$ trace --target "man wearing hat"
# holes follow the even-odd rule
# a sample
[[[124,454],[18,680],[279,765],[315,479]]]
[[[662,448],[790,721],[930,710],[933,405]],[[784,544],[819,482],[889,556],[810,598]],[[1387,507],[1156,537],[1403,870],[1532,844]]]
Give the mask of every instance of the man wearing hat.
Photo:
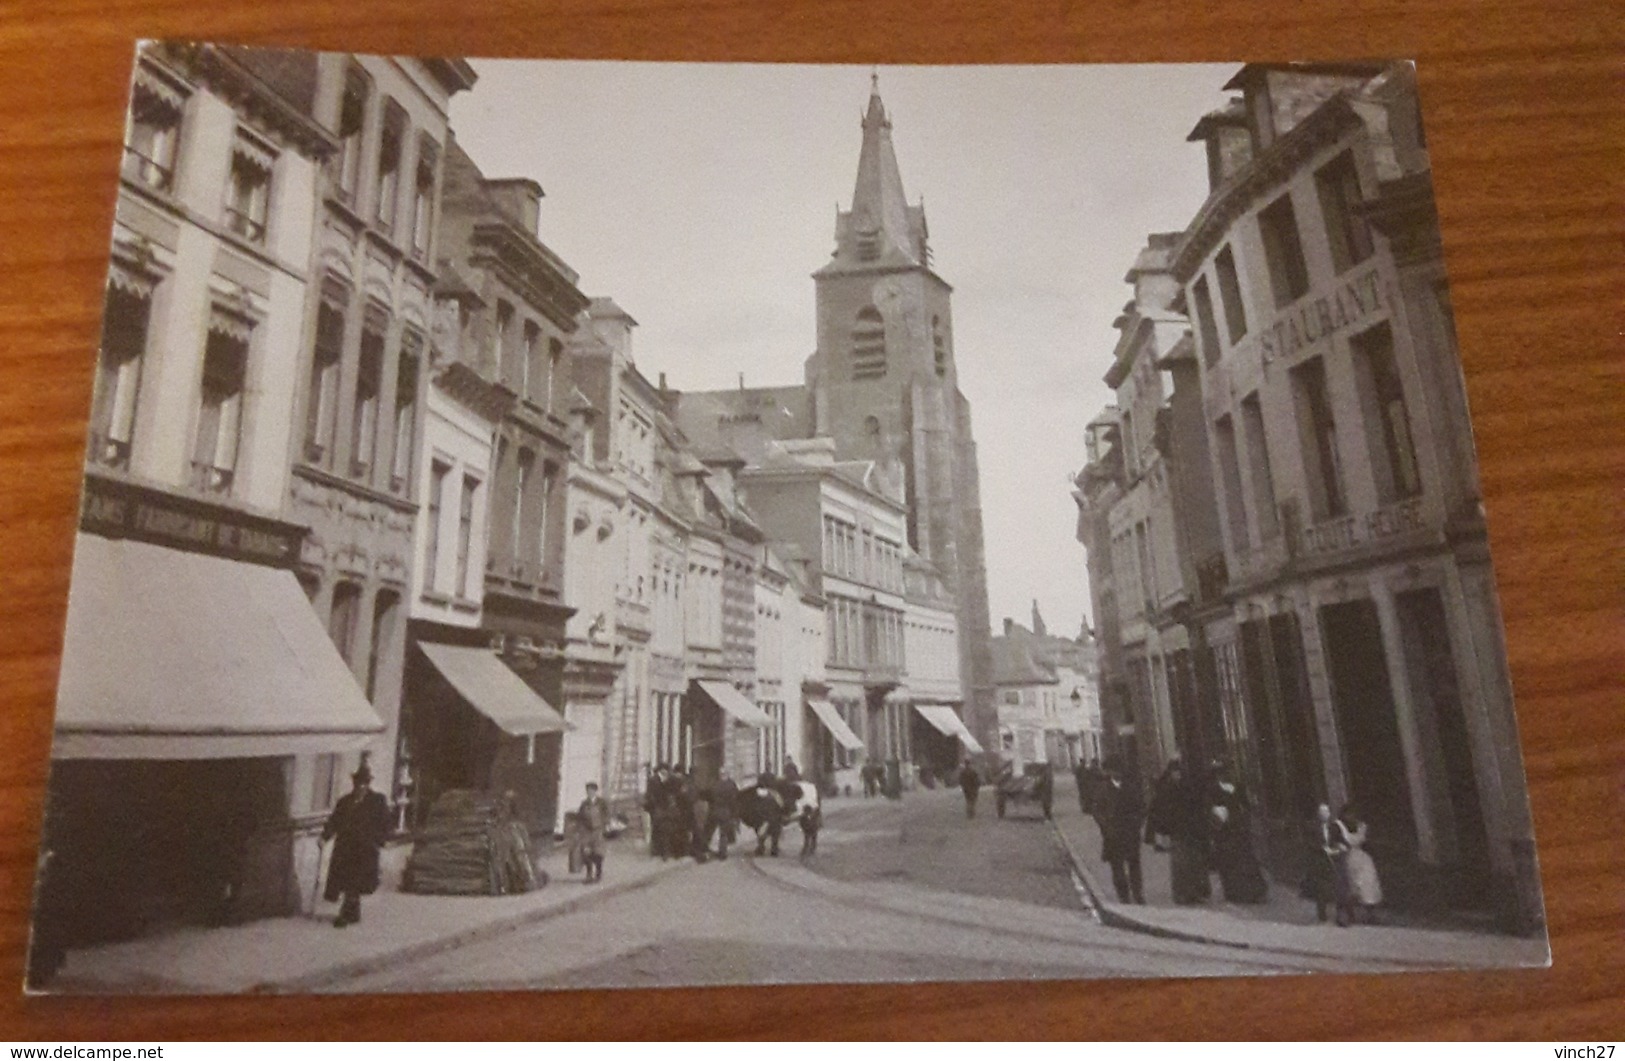
[[[360,921],[360,896],[374,893],[379,883],[379,853],[388,835],[391,817],[385,796],[370,789],[372,777],[369,766],[364,760],[352,776],[353,790],[338,800],[323,830],[322,841],[334,840],[324,896],[328,902],[342,902],[334,925],[341,928]]]

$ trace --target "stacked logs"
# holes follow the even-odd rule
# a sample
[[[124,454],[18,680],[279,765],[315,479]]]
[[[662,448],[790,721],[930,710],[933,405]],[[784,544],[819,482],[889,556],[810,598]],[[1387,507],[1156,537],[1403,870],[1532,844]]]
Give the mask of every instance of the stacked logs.
[[[514,818],[509,798],[490,793],[468,790],[455,790],[444,793],[435,803],[424,826],[418,833],[402,879],[402,890],[410,893],[449,895],[501,895],[528,892],[546,883],[535,869],[529,837],[523,825]]]

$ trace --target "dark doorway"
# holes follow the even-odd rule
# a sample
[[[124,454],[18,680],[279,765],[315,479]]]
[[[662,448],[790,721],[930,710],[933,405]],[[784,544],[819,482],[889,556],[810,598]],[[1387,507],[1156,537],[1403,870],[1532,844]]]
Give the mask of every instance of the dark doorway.
[[[1415,866],[1416,840],[1410,790],[1377,609],[1371,601],[1364,600],[1322,607],[1320,614],[1335,708],[1352,799],[1369,828],[1368,848],[1388,884],[1391,872]]]
[[[1326,790],[1313,700],[1297,616],[1292,613],[1272,616],[1269,621],[1270,643],[1274,666],[1289,789],[1287,813],[1305,820]]]
[[[1440,858],[1450,870],[1449,892],[1453,904],[1476,906],[1489,903],[1491,871],[1488,844],[1466,716],[1463,707],[1445,611],[1438,590],[1428,589],[1399,594],[1396,600],[1406,656],[1406,666],[1430,770],[1437,765],[1442,778],[1449,820],[1439,822]]]

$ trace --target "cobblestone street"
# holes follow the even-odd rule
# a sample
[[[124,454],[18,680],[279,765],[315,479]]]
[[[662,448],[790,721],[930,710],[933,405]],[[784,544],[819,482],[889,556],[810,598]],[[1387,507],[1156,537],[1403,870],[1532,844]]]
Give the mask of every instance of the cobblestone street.
[[[704,984],[898,980],[1037,979],[1116,976],[1225,975],[1384,968],[1381,964],[1249,953],[1238,949],[1157,939],[1103,927],[1094,921],[1079,897],[1053,831],[1039,819],[996,819],[988,806],[967,822],[957,791],[911,792],[903,801],[858,800],[832,804],[818,854],[805,861],[795,857],[800,835],[791,830],[781,859],[746,857],[682,868],[652,884],[483,941],[326,985],[336,991],[629,987]],[[562,880],[553,887],[581,888],[575,880]]]

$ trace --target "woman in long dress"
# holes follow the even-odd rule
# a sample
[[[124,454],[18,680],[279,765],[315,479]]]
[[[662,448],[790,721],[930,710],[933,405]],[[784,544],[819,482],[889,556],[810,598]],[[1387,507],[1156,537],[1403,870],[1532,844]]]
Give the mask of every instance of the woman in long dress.
[[[1204,902],[1210,897],[1208,838],[1201,800],[1179,759],[1170,761],[1155,786],[1146,825],[1146,840],[1162,851],[1164,838],[1170,854],[1170,869],[1172,896],[1175,904],[1186,905]]]
[[[1213,835],[1212,847],[1214,868],[1219,872],[1225,901],[1247,904],[1259,904],[1267,901],[1268,885],[1254,852],[1250,806],[1242,789],[1221,769],[1215,776],[1209,801]]]
[[[1374,919],[1374,910],[1383,900],[1380,878],[1374,860],[1364,848],[1368,838],[1368,826],[1360,817],[1355,807],[1351,804],[1344,807],[1339,818],[1339,824],[1348,848],[1342,859],[1347,899],[1352,912],[1357,912],[1355,919],[1371,923]]]

